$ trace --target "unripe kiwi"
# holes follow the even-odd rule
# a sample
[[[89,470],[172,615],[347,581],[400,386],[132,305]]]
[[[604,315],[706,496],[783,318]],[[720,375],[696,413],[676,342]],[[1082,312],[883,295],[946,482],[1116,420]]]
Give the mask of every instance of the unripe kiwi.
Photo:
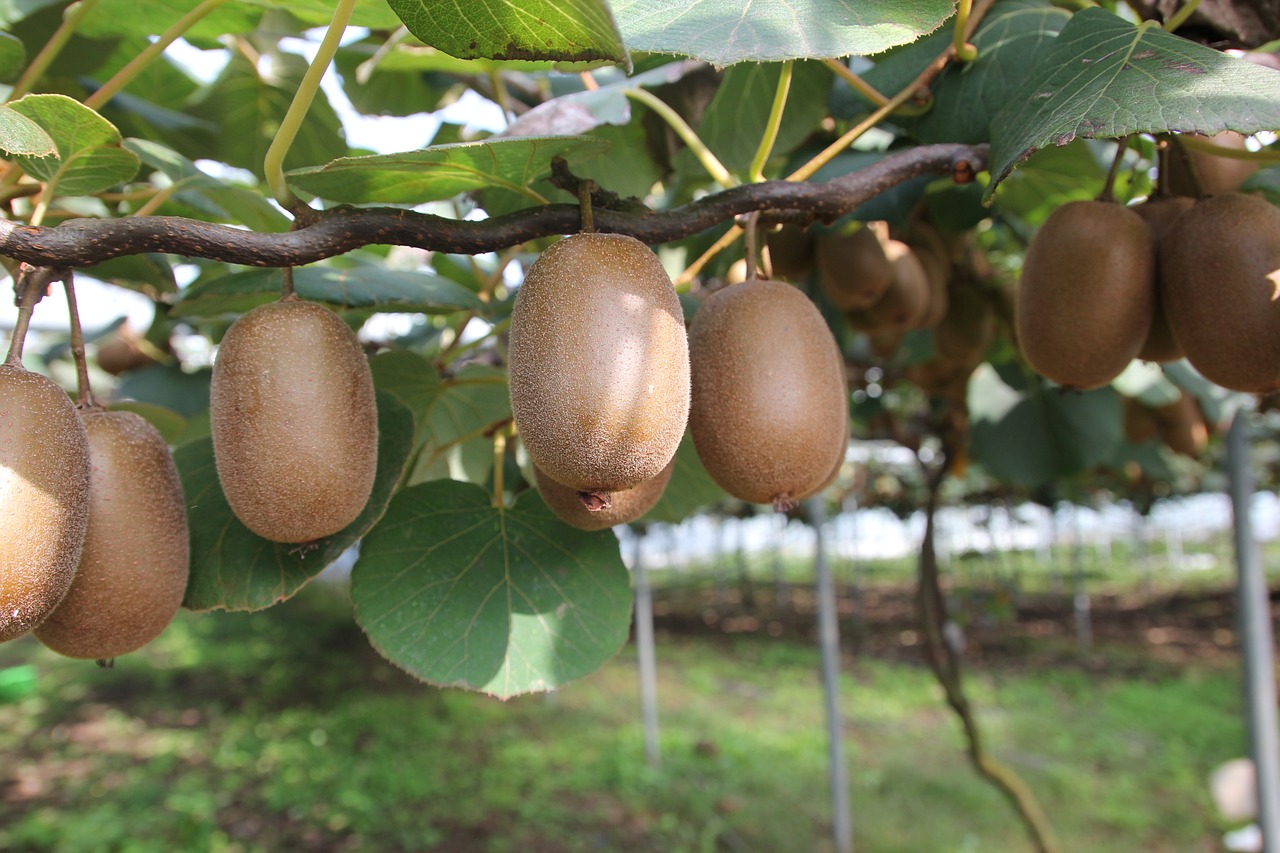
[[[868,310],[868,314],[884,328],[903,330],[918,328],[930,307],[930,284],[924,267],[909,246],[901,241],[890,239],[883,244],[884,252],[892,267],[893,275],[889,285],[874,304]]]
[[[86,431],[66,393],[49,379],[12,364],[0,364],[0,643],[30,631],[48,616],[65,595],[74,578],[83,545],[88,517],[89,455]]]
[[[177,613],[184,595],[189,567],[187,517],[179,476],[164,439],[152,425],[135,413],[96,411],[82,415],[88,435],[90,467],[88,531],[76,576],[64,600],[33,633],[45,646],[67,657],[108,660],[138,649],[157,637]]]
[[[893,269],[874,225],[854,223],[837,231],[819,233],[815,241],[815,254],[820,284],[824,293],[833,306],[846,311],[869,308],[879,299],[893,278]]]
[[[1229,389],[1262,394],[1280,390],[1280,271],[1280,209],[1258,196],[1233,193],[1201,200],[1177,219],[1161,245],[1161,289],[1170,329],[1188,360],[1209,380]]]
[[[535,465],[534,470],[537,489],[544,501],[560,519],[574,527],[589,531],[600,530],[633,521],[644,515],[657,503],[670,480],[676,461],[675,457],[654,477],[630,489],[612,492],[610,506],[593,511],[585,506],[577,490],[556,482]]]
[[[1165,235],[1179,216],[1194,205],[1194,199],[1180,196],[1165,196],[1152,198],[1131,208],[1146,221],[1154,239],[1156,248],[1156,268],[1157,282],[1160,282],[1160,247]],[[1170,330],[1159,286],[1157,286],[1155,305],[1150,331],[1137,357],[1143,360],[1162,363],[1181,359],[1183,354]]]
[[[370,368],[355,334],[336,314],[319,304],[284,299],[255,308],[234,322],[221,341],[212,375],[210,410],[213,444],[219,479],[233,513],[255,534],[276,542],[307,542],[337,533],[356,519],[368,501],[376,474],[378,433],[375,395]]]
[[[711,477],[731,495],[752,503],[770,503],[783,509],[822,486],[844,455],[848,428],[848,397],[843,358],[821,314],[802,292],[782,282],[751,279],[714,293],[697,312],[689,332],[693,387],[690,427],[697,451]]]
[[[1075,201],[1057,208],[1035,234],[1026,252],[1015,313],[1018,342],[1027,361],[1041,374],[1065,387],[1086,390],[1109,384],[1136,357],[1147,337],[1154,309],[1155,289],[1155,257],[1153,240],[1148,226],[1138,214],[1118,204],[1099,201]]]
[[[553,245],[532,265],[518,291],[512,315],[509,352],[510,394],[515,422],[532,462],[555,480],[587,495],[601,496],[635,487],[659,474],[673,458],[686,427],[690,389],[688,347],[682,310],[670,280],[655,254],[642,242],[624,235],[585,233],[569,237]]]

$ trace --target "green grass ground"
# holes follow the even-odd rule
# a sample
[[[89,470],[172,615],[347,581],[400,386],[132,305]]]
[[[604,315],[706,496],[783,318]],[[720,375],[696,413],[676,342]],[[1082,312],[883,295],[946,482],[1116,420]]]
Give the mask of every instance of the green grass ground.
[[[753,634],[702,636],[660,633],[659,658],[663,765],[645,766],[634,655],[630,648],[600,672],[549,697],[524,697],[507,703],[418,685],[370,652],[338,589],[316,584],[286,604],[258,614],[183,615],[158,642],[107,670],[53,656],[28,637],[0,647],[0,671],[36,676],[33,691],[0,706],[0,851],[450,851],[829,851],[824,727],[816,651],[797,640]],[[1213,816],[1205,782],[1210,769],[1246,749],[1236,671],[1220,663],[1176,667],[1105,647],[1078,661],[1060,654],[1054,666],[983,663],[970,671],[970,688],[991,749],[1023,775],[1046,805],[1066,851],[1213,851],[1222,828]],[[1027,840],[1009,806],[968,768],[957,726],[928,673],[908,651],[896,659],[850,656],[843,671],[842,698],[857,847],[867,853],[1028,850]]]

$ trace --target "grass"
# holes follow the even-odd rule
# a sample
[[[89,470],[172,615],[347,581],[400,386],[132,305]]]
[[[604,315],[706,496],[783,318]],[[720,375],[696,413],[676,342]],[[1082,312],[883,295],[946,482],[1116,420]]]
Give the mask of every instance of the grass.
[[[826,750],[817,656],[811,646],[754,634],[659,638],[662,767],[644,764],[635,660],[630,648],[595,675],[554,694],[504,702],[418,685],[372,654],[335,588],[317,583],[284,605],[256,614],[183,615],[158,642],[107,670],[55,657],[28,637],[0,647],[0,667],[34,666],[35,690],[0,708],[0,849],[8,851],[428,851],[830,851]],[[1206,791],[1211,768],[1245,751],[1239,684],[1231,668],[1134,665],[1128,652],[1111,675],[1104,649],[1082,666],[994,666],[971,671],[970,688],[991,749],[1025,776],[1049,810],[1066,851],[1181,851],[1213,848],[1219,831]],[[921,665],[859,657],[844,665],[842,700],[856,839],[859,851],[1022,851],[1029,847],[1008,805],[967,767],[957,726]]]

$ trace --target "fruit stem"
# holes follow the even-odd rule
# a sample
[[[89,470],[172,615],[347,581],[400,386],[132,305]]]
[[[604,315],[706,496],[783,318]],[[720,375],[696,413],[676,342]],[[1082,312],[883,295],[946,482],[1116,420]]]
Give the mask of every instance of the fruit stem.
[[[748,179],[752,182],[762,182],[764,178],[763,170],[775,144],[787,101],[793,75],[793,60],[787,60],[782,65],[773,103],[757,150],[749,168]]]
[[[70,346],[77,375],[77,408],[84,409],[98,408],[98,404],[92,392],[87,365],[83,333],[74,288],[74,277],[71,270],[66,270],[63,276],[63,280],[69,312]]]
[[[84,105],[94,109],[104,104],[131,82],[146,66],[160,55],[168,46],[185,33],[201,19],[227,1],[225,0],[205,0],[182,17],[118,71],[97,90],[84,100]]]
[[[916,96],[917,92],[927,89],[930,84],[946,67],[954,56],[955,44],[950,45],[909,84],[866,118],[786,178],[789,181],[797,182],[806,180],[837,156],[842,153],[857,139],[893,112]],[[977,0],[972,14],[967,21],[964,33],[967,40],[995,0]]]
[[[33,87],[63,49],[81,22],[96,5],[99,0],[82,0],[65,8],[61,23],[15,83],[5,102],[17,100],[29,93]]]
[[[505,485],[504,481],[506,449],[508,440],[510,436],[510,425],[506,425],[496,431],[493,436],[493,481],[494,485],[493,508],[500,509],[505,508]]]
[[[1188,2],[1166,21],[1162,28],[1166,31],[1170,33],[1174,32],[1182,26],[1198,8],[1201,4],[1202,0],[1188,0]]]
[[[1201,199],[1207,196],[1195,159],[1191,156],[1182,134],[1171,136],[1171,145],[1173,150],[1167,155],[1168,159],[1176,156],[1180,158],[1189,178],[1197,199]]]
[[[844,63],[837,59],[823,59],[824,64],[847,83],[857,92],[876,106],[881,107],[888,103],[889,98],[870,85]]]
[[[956,60],[965,63],[972,62],[978,58],[978,52],[976,46],[968,42],[966,33],[972,9],[972,0],[959,0],[955,25],[953,33],[953,48]]]
[[[596,187],[595,181],[585,180],[580,182],[578,188],[581,222],[580,227],[581,233],[595,233],[591,193]]]
[[[264,158],[264,172],[273,196],[287,211],[304,205],[288,187],[284,176],[283,161],[303,122],[321,82],[323,76],[335,54],[355,5],[355,0],[338,0],[333,17],[316,53],[300,83],[294,97]]]
[[[13,281],[16,303],[19,309],[12,334],[9,351],[5,363],[11,366],[22,367],[22,357],[25,340],[34,307],[44,296],[49,285],[55,278],[51,269],[43,267],[35,267],[22,263]]]
[[[1116,201],[1114,194],[1114,185],[1127,150],[1131,141],[1131,136],[1125,136],[1117,141],[1117,149],[1105,179],[1104,184],[1097,198],[1098,201],[1112,202]]]
[[[757,278],[758,226],[759,211],[753,211],[745,217],[744,234],[744,254],[747,270],[746,279],[752,279]]]
[[[281,295],[280,301],[298,301],[300,298],[296,295],[293,271],[293,267],[281,267],[282,278]]]
[[[714,180],[724,188],[730,188],[736,184],[731,174],[679,114],[655,95],[642,88],[624,89],[624,95],[645,105],[661,117],[684,142]]]

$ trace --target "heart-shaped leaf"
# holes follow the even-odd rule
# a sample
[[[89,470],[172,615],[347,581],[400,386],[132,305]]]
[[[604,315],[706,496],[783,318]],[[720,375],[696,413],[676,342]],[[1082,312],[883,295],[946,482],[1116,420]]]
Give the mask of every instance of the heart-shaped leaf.
[[[389,393],[378,392],[378,469],[371,496],[361,515],[345,529],[315,544],[314,549],[268,541],[250,532],[232,513],[218,480],[211,439],[206,437],[184,444],[174,453],[188,507],[191,553],[191,573],[183,605],[189,609],[247,611],[262,609],[288,599],[376,525],[389,504],[412,447],[414,423],[410,411]]]
[[[442,479],[405,490],[394,499],[381,523],[365,538],[350,584],[356,618],[379,653],[414,676],[434,684],[462,687],[506,698],[527,692],[551,690],[594,671],[617,652],[628,636],[632,599],[628,573],[622,562],[616,537],[609,531],[584,532],[558,521],[533,490],[526,491],[512,508],[493,507],[489,493],[475,485]]]

